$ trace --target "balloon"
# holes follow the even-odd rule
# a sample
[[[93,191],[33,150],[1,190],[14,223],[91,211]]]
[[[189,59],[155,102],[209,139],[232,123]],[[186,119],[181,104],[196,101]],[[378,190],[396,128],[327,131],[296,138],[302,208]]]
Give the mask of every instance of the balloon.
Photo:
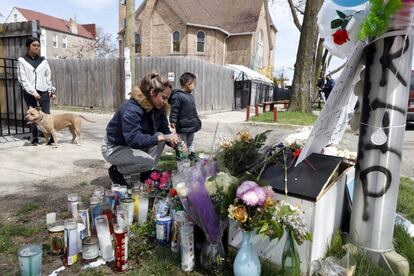
[[[368,1],[366,0],[331,0],[338,5],[347,7],[351,7],[361,5]]]

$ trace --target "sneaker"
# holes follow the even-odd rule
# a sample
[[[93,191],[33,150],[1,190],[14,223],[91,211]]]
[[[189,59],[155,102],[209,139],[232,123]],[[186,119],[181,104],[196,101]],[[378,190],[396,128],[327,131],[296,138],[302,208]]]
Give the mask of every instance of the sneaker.
[[[118,171],[115,165],[112,165],[108,170],[109,176],[112,182],[116,184],[124,185],[128,185],[128,184],[125,179],[123,175]]]

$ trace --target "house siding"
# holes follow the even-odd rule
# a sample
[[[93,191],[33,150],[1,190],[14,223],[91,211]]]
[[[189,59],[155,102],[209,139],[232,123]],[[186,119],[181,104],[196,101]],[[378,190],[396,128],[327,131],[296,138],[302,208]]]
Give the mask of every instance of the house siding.
[[[226,56],[226,64],[236,64],[243,65],[250,68],[251,64],[251,47],[252,35],[241,35],[239,36],[233,36],[226,38],[227,51]]]
[[[136,17],[136,31],[140,33],[141,37],[141,54],[144,56],[154,56],[183,55],[198,58],[216,64],[238,64],[246,66],[253,69],[255,55],[256,55],[258,34],[260,30],[263,30],[264,38],[264,59],[263,63],[264,67],[273,67],[274,51],[270,51],[269,46],[269,41],[267,33],[267,23],[265,15],[266,12],[263,4],[262,6],[256,30],[253,34],[228,36],[221,31],[200,27],[188,26],[181,19],[163,0],[147,0],[145,5]],[[179,31],[181,40],[179,53],[172,53],[172,46],[171,35],[173,31]],[[202,31],[206,34],[205,50],[202,54],[197,52],[197,32]],[[273,41],[275,38],[275,31],[271,29]]]

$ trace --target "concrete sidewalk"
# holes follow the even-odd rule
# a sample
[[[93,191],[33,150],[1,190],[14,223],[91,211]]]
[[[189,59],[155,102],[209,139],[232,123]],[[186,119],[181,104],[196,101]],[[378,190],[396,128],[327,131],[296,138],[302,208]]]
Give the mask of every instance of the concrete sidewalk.
[[[26,193],[36,190],[45,183],[49,185],[73,185],[72,180],[78,178],[87,182],[108,175],[106,170],[108,166],[101,156],[100,147],[105,131],[106,126],[114,113],[101,114],[84,112],[76,112],[95,122],[91,123],[82,120],[82,132],[83,142],[82,147],[71,143],[71,135],[68,130],[63,130],[58,133],[60,147],[56,148],[42,144],[38,146],[33,146],[26,140],[17,139],[13,142],[0,143],[0,193],[4,195],[18,193]],[[231,133],[242,127],[245,113],[236,111],[202,115],[203,129],[196,134],[195,146],[197,150],[207,150],[211,147],[212,139],[216,124],[220,123],[221,132]],[[52,110],[52,115],[66,112],[61,110]]]

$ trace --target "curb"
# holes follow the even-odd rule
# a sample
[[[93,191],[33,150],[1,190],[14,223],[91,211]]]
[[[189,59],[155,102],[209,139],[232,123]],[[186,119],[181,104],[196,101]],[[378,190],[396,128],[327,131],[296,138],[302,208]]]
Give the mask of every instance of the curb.
[[[287,129],[298,129],[300,128],[312,126],[313,125],[295,125],[289,124],[271,123],[261,122],[247,121],[248,122],[244,121],[245,122],[240,122],[245,125],[263,126],[273,126],[282,128]]]

